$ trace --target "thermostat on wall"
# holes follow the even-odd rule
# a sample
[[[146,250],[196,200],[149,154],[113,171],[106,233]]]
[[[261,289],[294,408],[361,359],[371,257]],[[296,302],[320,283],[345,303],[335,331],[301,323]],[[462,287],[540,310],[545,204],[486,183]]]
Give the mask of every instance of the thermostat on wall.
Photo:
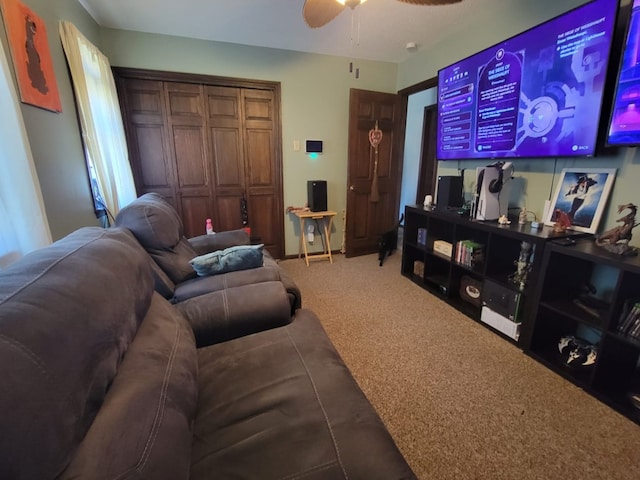
[[[306,140],[306,153],[314,153],[318,154],[323,152],[323,141],[321,140]]]

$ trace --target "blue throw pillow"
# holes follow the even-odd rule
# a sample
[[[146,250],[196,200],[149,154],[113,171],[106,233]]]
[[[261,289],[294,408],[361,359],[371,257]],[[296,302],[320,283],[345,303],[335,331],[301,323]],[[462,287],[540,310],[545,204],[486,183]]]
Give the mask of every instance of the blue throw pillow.
[[[199,276],[207,276],[248,269],[259,267],[263,265],[263,244],[257,245],[245,245],[235,246],[213,252],[193,258],[190,263]]]

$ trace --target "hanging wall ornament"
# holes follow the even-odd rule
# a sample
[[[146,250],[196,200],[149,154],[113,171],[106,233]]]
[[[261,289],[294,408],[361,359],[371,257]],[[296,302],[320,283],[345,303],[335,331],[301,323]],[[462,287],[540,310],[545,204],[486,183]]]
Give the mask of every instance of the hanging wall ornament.
[[[378,182],[378,147],[381,142],[383,136],[383,132],[378,128],[378,123],[376,120],[375,127],[369,131],[369,141],[374,150],[374,164],[372,185],[371,188],[370,201],[375,203],[379,201]]]

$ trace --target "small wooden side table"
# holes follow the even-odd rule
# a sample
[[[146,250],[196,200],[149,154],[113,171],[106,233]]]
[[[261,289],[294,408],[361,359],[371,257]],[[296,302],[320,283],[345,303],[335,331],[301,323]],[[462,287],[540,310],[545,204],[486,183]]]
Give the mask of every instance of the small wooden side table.
[[[337,213],[334,211],[321,211],[317,212],[307,211],[294,211],[295,215],[299,218],[300,226],[300,241],[298,258],[300,259],[304,250],[304,259],[307,266],[309,266],[309,261],[317,259],[329,259],[330,263],[333,263],[332,259],[330,239],[333,218]],[[321,221],[324,235],[320,231],[319,233],[323,243],[323,253],[309,253],[305,239],[306,225],[307,220]]]

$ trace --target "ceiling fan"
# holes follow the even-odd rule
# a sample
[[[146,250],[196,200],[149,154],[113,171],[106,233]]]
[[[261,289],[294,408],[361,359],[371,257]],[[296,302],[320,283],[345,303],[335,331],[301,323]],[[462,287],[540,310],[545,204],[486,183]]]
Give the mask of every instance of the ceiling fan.
[[[303,16],[307,24],[312,28],[318,28],[328,23],[336,17],[347,7],[353,9],[367,0],[306,0],[303,9]],[[442,5],[458,3],[463,0],[397,0],[402,2],[417,5]]]

